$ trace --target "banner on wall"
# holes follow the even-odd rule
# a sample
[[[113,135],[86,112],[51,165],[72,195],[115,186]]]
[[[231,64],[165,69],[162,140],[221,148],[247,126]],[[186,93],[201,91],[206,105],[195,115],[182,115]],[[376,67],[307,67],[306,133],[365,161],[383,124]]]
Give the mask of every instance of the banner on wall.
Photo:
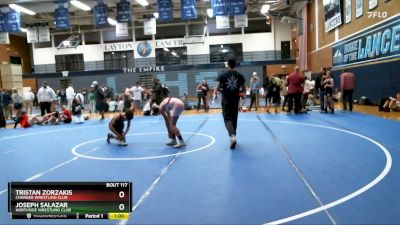
[[[116,27],[116,37],[124,37],[129,36],[129,34],[128,23],[117,23],[115,27]]]
[[[148,19],[144,20],[144,35],[155,35],[156,33],[156,19],[154,18],[150,18],[152,19]]]
[[[3,14],[3,8],[0,8],[0,32],[7,32],[6,19],[5,20],[6,16],[4,12]]]
[[[377,7],[378,3],[378,0],[369,0],[369,10],[371,10]]]
[[[108,25],[108,20],[107,22],[108,14],[108,9],[106,4],[104,4],[103,0],[98,0],[98,2],[96,6],[94,8],[94,18],[95,26],[99,26]]]
[[[352,13],[351,2],[353,0],[346,0],[345,3],[345,23],[350,23],[352,18],[350,17],[352,17]]]
[[[157,1],[157,5],[159,16],[158,20],[159,19],[161,21],[165,21],[172,20],[173,18],[173,4],[172,0],[159,0]]]
[[[19,32],[21,28],[21,20],[20,13],[10,8],[9,7],[9,11],[6,14],[6,18],[7,28],[8,32]]]
[[[131,2],[126,0],[120,0],[119,4],[118,2],[117,5],[117,16],[116,18],[118,23],[132,22],[131,21]]]
[[[69,16],[69,2],[64,0],[58,0],[57,2],[56,0],[55,19],[56,25],[56,29],[67,29],[70,27]]]
[[[235,15],[234,18],[235,28],[248,27],[248,19],[247,14],[242,14],[244,15]]]
[[[363,0],[356,0],[356,18],[358,18],[362,16],[363,14]]]
[[[323,0],[324,11],[325,15],[325,32],[328,32],[342,24],[341,2],[342,1],[335,1],[327,0]]]
[[[229,13],[231,16],[237,15],[241,15],[246,14],[246,8],[245,0],[230,0],[230,4]]]
[[[7,32],[0,32],[0,44],[10,44],[9,35],[9,33]]]
[[[38,36],[39,42],[48,42],[52,41],[50,39],[50,34],[49,27],[47,26],[39,26],[38,29]]]
[[[35,25],[35,27],[27,27],[27,43],[37,43],[39,41],[38,34],[38,29]]]
[[[197,18],[196,0],[181,0],[181,19],[193,19]]]
[[[216,16],[227,16],[228,14],[228,1],[226,0],[211,0],[211,7],[213,10],[213,15]]]
[[[230,27],[229,16],[216,16],[216,29],[229,29]]]
[[[397,17],[376,26],[374,26],[363,32],[349,39],[346,39],[333,44],[332,49],[333,67],[339,67],[387,59],[400,57],[400,18]]]

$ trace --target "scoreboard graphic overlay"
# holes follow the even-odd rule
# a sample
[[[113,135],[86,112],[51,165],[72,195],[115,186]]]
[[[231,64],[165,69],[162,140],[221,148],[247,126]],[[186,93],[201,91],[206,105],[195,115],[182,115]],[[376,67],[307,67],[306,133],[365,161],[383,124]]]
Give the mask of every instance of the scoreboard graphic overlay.
[[[128,219],[132,208],[132,182],[10,182],[8,185],[9,201],[8,210],[10,212],[12,219],[115,219],[117,220]]]

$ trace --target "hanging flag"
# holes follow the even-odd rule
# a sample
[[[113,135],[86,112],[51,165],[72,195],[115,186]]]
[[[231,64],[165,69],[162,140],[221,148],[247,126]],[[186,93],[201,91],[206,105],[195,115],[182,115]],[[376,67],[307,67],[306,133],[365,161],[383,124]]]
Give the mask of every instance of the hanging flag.
[[[229,29],[230,27],[229,16],[216,16],[216,29]]]
[[[39,26],[38,29],[38,36],[39,42],[48,42],[52,41],[50,39],[50,34],[49,27],[47,26]]]
[[[6,21],[7,31],[10,32],[19,32],[21,27],[21,24],[20,13],[10,8],[9,7],[9,11],[6,14]]]
[[[34,43],[38,42],[38,29],[35,25],[34,27],[27,27],[27,43]]]
[[[228,14],[228,4],[227,0],[211,0],[211,7],[213,10],[213,15],[216,16],[227,16]]]
[[[181,18],[184,19],[193,19],[197,18],[196,0],[181,0]]]
[[[67,29],[70,27],[69,18],[69,2],[64,0],[58,0],[57,2],[56,0],[55,19],[56,25],[56,29]]]
[[[155,35],[156,33],[156,19],[154,18],[150,18],[152,19],[146,19],[144,22],[144,35]]]
[[[246,9],[247,9],[245,2],[245,0],[230,0],[230,9],[229,13],[231,16],[238,15],[242,15],[246,13]]]
[[[2,9],[0,9],[0,32],[7,32],[6,19],[5,21],[6,16],[5,13],[2,12]]]
[[[9,33],[7,32],[0,32],[0,44],[10,44],[9,35]]]
[[[173,4],[172,0],[158,0],[157,3],[157,5],[159,16],[158,20],[162,21],[166,21],[174,19],[173,18]]]
[[[115,27],[116,27],[116,37],[124,37],[129,36],[129,34],[128,23],[117,23]]]
[[[107,19],[108,17],[108,9],[106,4],[104,4],[103,0],[98,0],[98,4],[94,7],[94,18],[95,26],[100,26],[109,24],[108,23]]]
[[[242,14],[244,15],[236,15],[234,16],[235,28],[248,27],[248,19],[247,14]]]
[[[117,18],[116,16],[117,22],[122,23],[127,22],[131,22],[131,5],[130,1],[124,0],[120,0],[119,4],[118,2],[117,5]]]

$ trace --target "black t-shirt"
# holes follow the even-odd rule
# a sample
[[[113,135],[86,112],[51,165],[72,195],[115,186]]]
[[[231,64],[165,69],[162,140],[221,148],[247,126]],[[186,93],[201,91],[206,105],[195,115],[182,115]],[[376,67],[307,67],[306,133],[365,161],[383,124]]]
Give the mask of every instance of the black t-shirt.
[[[153,95],[153,100],[158,106],[161,102],[163,97],[163,89],[161,84],[159,83],[157,83],[153,85],[153,89],[152,93]]]
[[[105,95],[102,89],[103,88],[98,87],[95,91],[95,96],[96,104],[103,103],[105,98]]]
[[[234,70],[229,70],[222,73],[218,76],[217,80],[220,84],[220,86],[222,89],[222,94],[223,98],[228,99],[235,99],[239,98],[239,93],[244,90],[239,89],[242,88],[245,82],[245,79],[243,75]]]

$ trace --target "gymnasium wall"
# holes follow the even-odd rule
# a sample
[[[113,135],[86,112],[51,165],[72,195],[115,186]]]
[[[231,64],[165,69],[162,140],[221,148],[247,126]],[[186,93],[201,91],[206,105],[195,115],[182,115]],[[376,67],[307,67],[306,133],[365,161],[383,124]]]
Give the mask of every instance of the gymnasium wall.
[[[10,63],[10,56],[21,57],[23,73],[31,73],[31,62],[30,49],[31,47],[27,42],[25,37],[21,37],[13,35],[9,35],[10,40],[10,44],[0,44],[0,62],[3,63]]]
[[[123,73],[123,71],[95,71],[80,73],[71,73],[68,78],[71,80],[75,90],[80,90],[84,88],[89,88],[93,80],[97,81],[102,85],[106,85],[112,87],[118,93],[122,93],[126,87],[130,87],[142,77],[158,77],[162,83],[164,83],[169,87],[171,96],[181,97],[185,92],[190,96],[196,96],[196,89],[198,84],[203,80],[207,80],[210,87],[216,87],[216,77],[222,72],[226,70],[224,64],[219,64],[217,65],[205,65],[200,67],[194,66],[181,66],[178,68],[170,67],[164,72],[142,73]],[[50,87],[52,87],[55,91],[60,89],[60,80],[64,79],[61,74],[57,73],[53,74],[49,74],[35,75],[37,81],[38,89],[44,81],[48,82]],[[240,66],[236,69],[246,77],[246,85],[249,85],[250,78],[253,72],[257,72],[261,78],[263,75],[263,70],[264,64],[258,65],[250,65]],[[294,65],[294,60],[285,60],[283,61],[279,61],[269,62],[272,64],[277,64]]]

